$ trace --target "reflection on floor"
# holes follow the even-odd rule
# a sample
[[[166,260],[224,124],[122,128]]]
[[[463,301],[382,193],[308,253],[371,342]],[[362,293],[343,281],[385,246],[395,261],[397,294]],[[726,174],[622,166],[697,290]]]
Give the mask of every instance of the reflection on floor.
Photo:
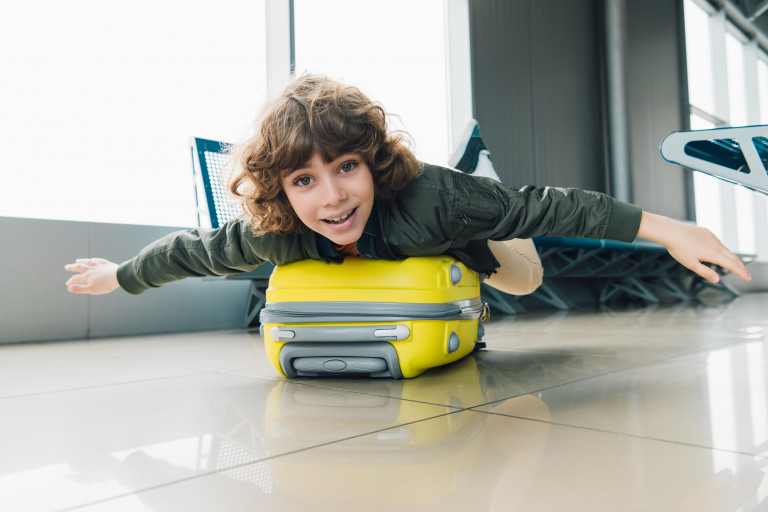
[[[493,320],[486,326],[488,349],[412,380],[282,380],[267,361],[259,334],[234,331],[0,346],[0,510],[13,512],[65,510],[100,511],[405,511],[619,511],[747,511],[768,509],[768,294],[749,294],[727,304],[679,306],[596,312],[535,313]]]

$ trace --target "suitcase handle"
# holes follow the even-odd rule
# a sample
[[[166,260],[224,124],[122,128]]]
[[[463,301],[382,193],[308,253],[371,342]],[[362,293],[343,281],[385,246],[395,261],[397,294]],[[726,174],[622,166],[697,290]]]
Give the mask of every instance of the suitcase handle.
[[[275,341],[308,342],[353,342],[376,341],[395,341],[404,340],[410,337],[410,330],[406,325],[398,324],[396,325],[335,326],[276,326],[271,328],[269,332],[271,339]]]

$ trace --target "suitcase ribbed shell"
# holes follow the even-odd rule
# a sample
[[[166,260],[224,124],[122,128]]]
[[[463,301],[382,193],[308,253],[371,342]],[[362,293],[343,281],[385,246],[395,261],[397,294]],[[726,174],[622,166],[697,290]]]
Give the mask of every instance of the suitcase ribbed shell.
[[[267,293],[267,303],[261,314],[262,330],[269,359],[281,373],[288,376],[367,375],[378,377],[413,377],[432,367],[452,362],[471,352],[477,340],[477,322],[486,310],[479,296],[479,276],[448,255],[392,261],[347,257],[341,265],[314,260],[305,260],[277,267],[272,275]]]

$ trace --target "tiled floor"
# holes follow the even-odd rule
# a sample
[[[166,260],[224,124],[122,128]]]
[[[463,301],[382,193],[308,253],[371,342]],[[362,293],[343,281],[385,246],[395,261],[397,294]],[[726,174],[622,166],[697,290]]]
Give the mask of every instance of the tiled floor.
[[[267,360],[258,333],[222,332],[0,346],[0,511],[7,512],[75,510],[90,511],[384,511],[748,511],[768,508],[768,295],[752,293],[727,304],[665,307],[603,312],[537,313],[500,318],[487,325],[487,350],[411,380],[287,380],[280,378]]]

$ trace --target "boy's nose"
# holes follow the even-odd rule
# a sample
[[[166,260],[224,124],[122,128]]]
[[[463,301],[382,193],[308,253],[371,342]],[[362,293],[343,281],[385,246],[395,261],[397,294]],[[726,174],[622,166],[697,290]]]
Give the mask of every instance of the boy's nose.
[[[323,192],[322,199],[322,206],[329,206],[338,204],[346,198],[346,191],[342,185],[333,180],[326,180],[325,186]]]

